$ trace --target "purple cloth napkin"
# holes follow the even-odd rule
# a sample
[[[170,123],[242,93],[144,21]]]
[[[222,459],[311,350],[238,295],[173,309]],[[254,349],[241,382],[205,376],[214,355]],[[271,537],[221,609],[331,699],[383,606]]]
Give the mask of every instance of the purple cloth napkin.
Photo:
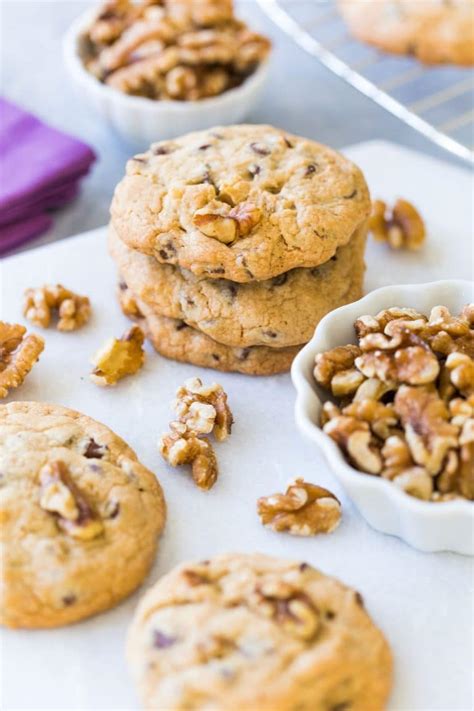
[[[5,253],[48,229],[53,223],[48,211],[62,206],[74,198],[78,190],[78,182],[88,171],[95,158],[94,152],[84,143],[44,124],[37,118],[5,100],[0,98],[0,254]]]

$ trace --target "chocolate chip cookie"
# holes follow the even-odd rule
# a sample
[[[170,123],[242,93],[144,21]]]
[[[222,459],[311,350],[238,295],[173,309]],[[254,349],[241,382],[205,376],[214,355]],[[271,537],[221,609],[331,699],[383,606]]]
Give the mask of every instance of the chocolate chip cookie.
[[[363,0],[339,0],[340,11],[354,36],[383,50],[394,53],[411,55],[428,64],[436,64],[451,63],[461,65],[474,65],[474,6],[472,0],[378,0],[374,3]]]
[[[161,487],[153,474],[142,465],[127,444],[105,426],[82,414],[60,406],[34,402],[15,402],[0,406],[0,446],[1,526],[2,548],[0,622],[6,626],[32,628],[53,627],[71,623],[112,607],[141,583],[153,562],[158,538],[165,522],[165,505]]]
[[[290,562],[262,555],[229,554],[199,563],[182,564],[160,579],[139,604],[128,637],[128,659],[145,708],[173,711],[188,709],[216,709],[228,711],[380,711],[385,707],[392,681],[392,659],[388,644],[365,610],[362,595],[304,563]]]
[[[301,348],[297,346],[282,348],[271,348],[264,346],[258,346],[242,348],[235,348],[224,345],[214,340],[200,331],[187,325],[184,321],[162,316],[155,312],[148,306],[135,297],[131,291],[125,287],[120,290],[120,303],[125,314],[137,321],[158,353],[171,359],[217,370],[238,372],[251,375],[271,375],[288,371],[294,358]]]
[[[357,229],[364,223],[370,212],[370,198],[363,175],[357,167],[337,152],[313,141],[295,136],[267,125],[235,125],[192,133],[175,140],[153,144],[148,152],[136,156],[128,162],[126,175],[117,187],[111,207],[112,223],[120,238],[132,248],[154,257],[160,262],[179,266],[199,276],[243,282],[270,279],[297,267],[313,268],[328,261],[340,247],[348,243]]]
[[[297,345],[307,342],[313,334],[315,327],[322,317],[331,310],[361,297],[364,269],[365,228],[359,228],[349,243],[339,248],[331,259],[323,265],[310,269],[299,268],[265,281],[240,284],[223,279],[219,280],[195,277],[190,271],[167,265],[126,246],[111,227],[109,234],[109,248],[125,283],[138,298],[155,312],[167,317],[181,320],[220,343],[234,348],[256,346],[279,348]]]

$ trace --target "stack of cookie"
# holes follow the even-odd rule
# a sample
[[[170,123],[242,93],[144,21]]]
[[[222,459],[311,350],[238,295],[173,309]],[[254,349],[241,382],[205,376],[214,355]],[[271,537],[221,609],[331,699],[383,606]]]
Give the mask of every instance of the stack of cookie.
[[[109,245],[120,274],[120,302],[125,313],[140,323],[158,352],[167,357],[205,367],[254,374],[272,374],[288,370],[298,349],[311,338],[316,324],[330,310],[359,298],[362,292],[366,222],[370,209],[370,198],[364,178],[357,166],[329,148],[269,126],[238,125],[193,133],[172,141],[153,144],[148,152],[130,159],[124,179],[118,184],[112,204]]]

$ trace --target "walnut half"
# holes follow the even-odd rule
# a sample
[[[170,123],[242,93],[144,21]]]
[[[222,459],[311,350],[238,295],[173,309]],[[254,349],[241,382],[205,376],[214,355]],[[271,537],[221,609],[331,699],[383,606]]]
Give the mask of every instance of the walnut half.
[[[206,387],[199,378],[190,378],[177,391],[174,406],[177,415],[180,421],[186,424],[189,429],[199,434],[208,434],[213,433],[218,441],[223,441],[230,435],[233,421],[233,415],[227,403],[227,396],[221,385],[214,383]]]
[[[402,249],[417,250],[421,248],[426,238],[426,231],[424,222],[416,208],[406,200],[398,199],[391,211],[388,210],[385,202],[378,200],[373,203],[372,212],[369,222],[369,227],[375,239],[386,242],[394,249]]]
[[[83,326],[90,318],[91,310],[89,298],[75,293],[59,284],[55,285],[48,285],[38,288],[30,288],[25,291],[23,311],[24,316],[34,324],[47,329],[51,323],[53,314],[57,314],[57,329],[61,331],[73,331]]]
[[[302,478],[297,478],[288,485],[285,494],[277,493],[267,497],[261,497],[257,503],[257,509],[262,523],[277,532],[288,532],[293,535],[306,536],[331,532],[339,525],[341,517],[341,506],[339,500],[328,490],[322,487],[305,482]]]
[[[85,496],[76,486],[66,465],[63,461],[58,460],[44,466],[40,473],[41,492],[40,497],[40,505],[42,509],[56,515],[58,526],[67,533],[73,537],[84,541],[92,539],[103,533],[104,528],[102,523],[93,511]]]
[[[6,397],[9,391],[21,385],[44,349],[44,339],[35,334],[26,335],[26,328],[18,324],[10,324],[0,320],[0,398]]]
[[[182,422],[170,422],[171,431],[160,438],[159,449],[162,456],[171,466],[175,467],[190,464],[193,480],[199,488],[206,490],[211,489],[217,479],[218,471],[217,462],[213,448],[209,441],[204,438],[200,438]]]

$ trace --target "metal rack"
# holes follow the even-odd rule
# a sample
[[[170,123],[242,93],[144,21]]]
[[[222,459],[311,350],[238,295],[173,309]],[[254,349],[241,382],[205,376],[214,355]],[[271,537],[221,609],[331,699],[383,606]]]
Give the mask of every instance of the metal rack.
[[[338,14],[334,0],[257,0],[268,16],[303,48],[336,74],[390,112],[440,146],[473,165],[474,162],[474,72],[468,69],[449,66],[429,67],[409,57],[401,57],[387,54],[359,42],[350,35],[344,22]]]

